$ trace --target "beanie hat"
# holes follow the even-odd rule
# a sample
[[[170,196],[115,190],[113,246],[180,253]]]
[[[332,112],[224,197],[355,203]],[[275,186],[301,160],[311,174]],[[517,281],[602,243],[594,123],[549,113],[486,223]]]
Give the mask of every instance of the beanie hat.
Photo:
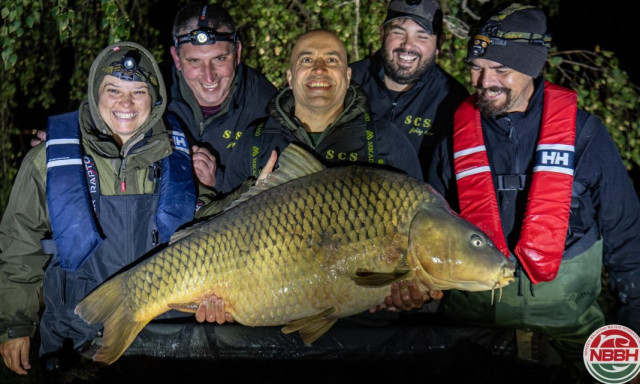
[[[398,18],[410,18],[423,27],[427,32],[438,35],[442,33],[442,11],[438,0],[392,0],[388,6],[387,15],[383,25],[385,25],[391,21]]]
[[[466,61],[470,62],[475,59],[485,59],[497,62],[507,67],[534,78],[540,74],[547,58],[547,54],[551,41],[551,36],[546,33],[546,17],[542,11],[532,6],[526,6],[514,3],[485,20],[481,21],[475,29],[471,32]]]

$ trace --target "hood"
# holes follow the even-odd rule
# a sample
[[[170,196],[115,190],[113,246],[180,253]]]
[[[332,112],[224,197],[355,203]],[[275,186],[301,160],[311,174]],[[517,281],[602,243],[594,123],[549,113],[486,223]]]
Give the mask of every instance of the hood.
[[[101,117],[98,110],[98,91],[100,83],[106,74],[105,69],[116,63],[120,63],[124,57],[135,53],[141,71],[137,70],[132,76],[135,80],[139,78],[148,83],[152,99],[152,106],[150,114],[146,121],[142,124],[135,135],[124,146],[131,147],[141,139],[149,130],[160,122],[165,111],[167,102],[166,89],[162,75],[154,56],[144,47],[134,42],[122,41],[108,46],[96,57],[91,66],[88,79],[88,87],[87,102],[94,127],[100,134],[112,136],[111,131]]]

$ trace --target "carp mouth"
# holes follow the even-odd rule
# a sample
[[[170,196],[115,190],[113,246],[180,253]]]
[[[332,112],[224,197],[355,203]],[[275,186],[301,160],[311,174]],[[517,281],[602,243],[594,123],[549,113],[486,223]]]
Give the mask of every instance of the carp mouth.
[[[495,305],[494,304],[495,294],[495,290],[497,289],[499,290],[498,301],[499,303],[501,301],[502,293],[502,287],[506,286],[515,281],[514,273],[514,269],[508,265],[504,265],[502,269],[502,274],[501,278],[495,281],[494,285],[491,289],[491,306]]]

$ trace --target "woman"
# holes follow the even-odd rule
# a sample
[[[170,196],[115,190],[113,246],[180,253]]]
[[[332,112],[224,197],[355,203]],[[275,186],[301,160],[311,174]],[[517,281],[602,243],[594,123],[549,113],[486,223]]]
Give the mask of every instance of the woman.
[[[84,296],[118,270],[133,262],[157,245],[167,241],[176,229],[193,219],[196,199],[191,161],[185,138],[177,127],[166,127],[163,118],[166,105],[166,90],[156,61],[145,48],[133,42],[119,42],[104,49],[92,63],[88,81],[88,96],[77,111],[49,118],[46,146],[41,143],[27,154],[18,173],[0,229],[0,343],[0,351],[7,366],[18,374],[26,374],[29,367],[29,345],[39,321],[40,288],[45,307],[40,324],[41,345],[40,354],[46,359],[72,355],[86,347],[101,333],[99,328],[89,326],[73,313],[75,306]]]

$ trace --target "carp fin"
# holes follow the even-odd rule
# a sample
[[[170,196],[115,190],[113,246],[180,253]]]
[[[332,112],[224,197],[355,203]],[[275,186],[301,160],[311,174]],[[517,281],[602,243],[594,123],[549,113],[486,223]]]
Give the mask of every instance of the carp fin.
[[[171,303],[167,305],[172,309],[188,313],[196,313],[197,310],[199,306],[199,303],[193,302],[189,303]]]
[[[309,345],[315,341],[330,329],[334,325],[338,318],[329,318],[329,316],[333,315],[337,310],[334,306],[314,315],[304,318],[291,321],[281,329],[283,333],[287,334],[298,331],[303,341],[306,345]]]
[[[357,269],[355,276],[350,277],[357,285],[367,287],[380,287],[392,284],[397,281],[405,279],[412,269],[407,268],[398,268],[393,271],[384,273],[382,272],[373,272],[361,269]]]
[[[282,152],[278,159],[278,168],[269,174],[266,179],[255,182],[257,183],[227,207],[223,212],[228,210],[258,194],[264,191],[293,180],[319,172],[327,168],[313,154],[301,147],[295,144],[289,144]]]
[[[175,232],[171,237],[167,244],[170,245],[178,241],[199,231],[203,227],[207,224],[207,221],[201,221],[186,227]]]

